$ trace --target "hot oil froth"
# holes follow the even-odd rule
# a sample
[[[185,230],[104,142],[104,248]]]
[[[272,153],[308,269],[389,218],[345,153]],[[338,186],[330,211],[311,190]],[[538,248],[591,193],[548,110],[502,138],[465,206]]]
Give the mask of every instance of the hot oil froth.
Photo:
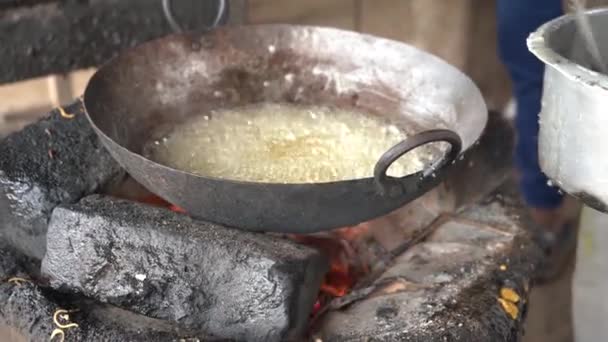
[[[194,117],[187,122],[174,128],[169,134],[146,147],[145,154],[152,159],[167,166],[205,176],[244,181],[278,183],[312,183],[336,181],[371,177],[378,158],[391,147],[407,138],[406,134],[396,126],[379,117],[342,109],[267,103],[259,105],[222,110]],[[426,165],[419,150],[407,154],[394,163],[389,170],[389,175],[399,177],[419,171]]]

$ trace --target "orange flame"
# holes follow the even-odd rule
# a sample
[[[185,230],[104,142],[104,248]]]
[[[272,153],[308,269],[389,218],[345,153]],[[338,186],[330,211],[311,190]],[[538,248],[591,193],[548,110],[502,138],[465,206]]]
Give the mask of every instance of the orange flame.
[[[173,211],[176,212],[185,214],[186,212],[185,210],[177,206],[170,203],[159,197],[155,195],[150,195],[146,197],[138,200],[140,202],[155,206],[168,208]]]
[[[169,208],[171,210],[175,212],[181,213],[184,214],[187,212],[185,210],[175,205],[170,205]]]
[[[354,277],[350,274],[348,266],[340,263],[334,263],[332,262],[330,270],[326,276],[324,281],[321,285],[321,292],[329,295],[335,297],[341,297],[347,294],[352,287],[354,285],[355,281]]]
[[[347,294],[355,284],[358,279],[369,271],[369,267],[361,260],[357,254],[355,246],[368,232],[368,226],[359,225],[361,226],[342,228],[334,231],[327,236],[304,236],[296,235],[290,237],[296,241],[318,249],[328,256],[330,261],[330,270],[326,275],[320,289],[321,295],[325,295],[331,297],[341,297]]]

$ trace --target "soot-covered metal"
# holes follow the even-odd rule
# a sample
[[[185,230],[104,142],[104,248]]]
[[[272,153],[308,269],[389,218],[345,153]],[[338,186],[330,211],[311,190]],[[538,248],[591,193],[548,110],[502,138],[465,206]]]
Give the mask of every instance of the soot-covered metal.
[[[63,73],[86,67],[98,66],[124,49],[173,32],[165,14],[160,0],[87,0],[83,1],[33,0],[28,1],[6,0],[0,3],[0,70],[0,84],[55,73]],[[183,29],[202,30],[215,20],[219,1],[180,0],[172,2],[173,12]],[[231,15],[226,11],[221,22],[242,22],[244,14],[244,5],[242,0],[226,1]]]

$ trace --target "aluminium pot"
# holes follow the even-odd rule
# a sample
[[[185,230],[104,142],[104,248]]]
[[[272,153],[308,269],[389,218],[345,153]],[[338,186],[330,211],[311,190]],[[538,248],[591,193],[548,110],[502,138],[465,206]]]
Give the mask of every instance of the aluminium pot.
[[[574,13],[558,18],[543,25],[528,38],[528,49],[546,64],[542,102],[542,109],[539,116],[540,121],[539,144],[539,159],[542,170],[554,183],[567,193],[579,198],[588,205],[600,211],[608,212],[608,155],[605,151],[608,147],[608,76],[592,70],[593,60],[586,46],[585,41],[578,31]],[[601,54],[604,58],[608,57],[608,9],[596,9],[587,12]]]

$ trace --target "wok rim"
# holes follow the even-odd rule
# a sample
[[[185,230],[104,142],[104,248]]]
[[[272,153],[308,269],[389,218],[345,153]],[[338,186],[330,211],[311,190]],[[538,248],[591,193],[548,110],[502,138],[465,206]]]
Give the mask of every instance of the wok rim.
[[[479,141],[488,123],[488,113],[487,104],[477,84],[466,74],[440,57],[401,41],[349,30],[318,25],[307,25],[276,23],[265,23],[261,24],[246,24],[217,27],[206,32],[188,31],[174,33],[155,39],[150,40],[131,48],[125,50],[101,64],[87,83],[81,100],[87,119],[97,133],[103,137],[102,141],[107,148],[124,154],[142,164],[146,163],[153,167],[162,169],[164,171],[179,174],[193,178],[219,182],[225,182],[237,185],[250,186],[281,187],[305,187],[351,183],[373,182],[375,178],[373,174],[374,167],[382,155],[378,159],[371,168],[371,177],[348,179],[325,182],[303,183],[280,183],[247,181],[201,175],[168,166],[148,158],[125,147],[109,136],[101,129],[97,125],[90,114],[86,104],[92,101],[87,101],[95,80],[101,76],[104,70],[111,68],[122,60],[138,52],[143,47],[165,41],[170,42],[179,38],[200,37],[215,32],[230,30],[236,27],[280,28],[299,29],[320,29],[358,37],[397,44],[408,49],[413,49],[427,58],[434,59],[445,67],[450,68],[468,81],[481,100],[482,110],[475,115],[481,115],[479,129],[475,137],[468,146],[464,145],[454,160],[457,160]],[[390,179],[402,181],[407,179],[418,178],[422,180],[430,177],[431,172],[426,172],[438,161],[445,157],[447,153],[435,155],[435,160],[421,170],[401,177],[386,176]],[[448,169],[449,165],[443,165],[440,169]],[[417,133],[428,131],[434,128],[429,128]],[[452,130],[459,136],[459,132]],[[114,145],[107,147],[107,143]],[[407,138],[396,145],[408,139]]]

